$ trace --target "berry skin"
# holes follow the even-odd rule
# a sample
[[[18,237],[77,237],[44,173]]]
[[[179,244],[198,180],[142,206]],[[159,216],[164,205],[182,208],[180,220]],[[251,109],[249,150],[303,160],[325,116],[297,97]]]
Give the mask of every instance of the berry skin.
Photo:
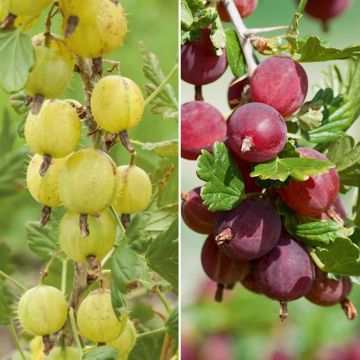
[[[8,0],[8,10],[13,14],[19,16],[32,16],[30,17],[38,16],[44,8],[51,4],[54,0],[39,0],[35,1],[29,0]]]
[[[286,142],[287,128],[280,114],[273,107],[259,103],[250,103],[242,106],[235,110],[228,122],[228,141],[232,149],[238,156],[247,161],[253,163],[258,163],[270,160],[278,155],[284,147]]]
[[[284,117],[292,114],[296,111],[303,105],[308,89],[308,79],[305,71],[301,65],[289,57],[283,56],[274,56],[266,59],[258,66],[252,75],[250,81],[250,85],[251,97],[253,101],[263,103],[271,106],[277,110]]]
[[[337,171],[333,168],[326,173],[310,177],[307,181],[301,182],[292,181],[288,187],[279,188],[279,193],[284,203],[291,208],[297,213],[304,216],[315,217],[319,217],[323,212],[327,211],[336,200],[339,194],[340,182]],[[297,148],[302,157],[324,160],[328,160],[325,156],[313,149],[309,148]]]
[[[54,347],[49,354],[45,359],[48,360],[81,360],[81,352],[79,349],[72,347],[68,347],[64,348],[64,350],[59,347]]]
[[[213,82],[220,78],[226,70],[228,65],[225,50],[222,55],[218,56],[210,39],[210,33],[211,29],[208,28],[203,30],[201,37],[197,40],[189,42],[182,46],[181,51],[181,76],[183,80],[191,84],[199,86],[208,84]]]
[[[27,83],[24,89],[29,96],[41,95],[46,98],[57,98],[67,87],[72,77],[75,64],[75,58],[64,42],[56,36],[50,35],[46,45],[45,37],[42,33],[33,37],[32,41],[35,52],[35,64],[30,73]]]
[[[281,232],[281,222],[280,218],[271,204],[262,199],[256,199],[255,198],[245,200],[236,208],[230,211],[221,213],[217,220],[217,226],[214,232],[216,241],[222,251],[235,260],[251,260],[259,258],[267,253],[277,245]]]
[[[213,143],[217,141],[225,142],[226,136],[226,123],[222,115],[216,108],[209,104],[201,101],[192,101],[182,105],[181,110],[181,132],[182,136],[181,141],[181,156],[186,159],[191,160],[196,160],[201,153],[202,148],[212,152]]]
[[[207,207],[203,203],[200,194],[201,188],[199,187],[192,190],[186,195],[181,207],[181,211],[182,217],[186,225],[191,229],[196,232],[203,234],[212,234],[215,224],[215,220],[217,213],[209,211]]]
[[[333,280],[328,278],[326,273],[315,267],[315,277],[314,281],[310,290],[305,297],[311,302],[317,305],[322,306],[331,306],[339,303],[346,298],[347,298],[351,291],[352,287],[351,280],[347,277],[342,278],[340,281]]]
[[[43,161],[43,157],[38,154],[34,155],[29,164],[27,170],[27,187],[30,193],[35,200],[42,205],[50,207],[58,207],[62,205],[59,193],[59,179],[66,162],[66,158],[57,159],[53,159],[49,168],[44,176],[40,176],[39,171],[41,165]]]
[[[242,18],[245,18],[252,14],[255,10],[258,4],[258,0],[235,0],[234,2],[236,7]],[[227,12],[227,11],[222,2],[221,1],[218,5],[218,11],[220,18],[223,22],[230,22],[231,20]]]
[[[60,0],[60,8],[64,16],[62,25],[64,37],[67,44],[72,51],[79,56],[85,58],[98,58],[110,53],[123,43],[127,33],[127,20],[124,10],[120,4],[116,4],[110,0],[88,0],[85,5],[82,0]]]
[[[312,285],[314,277],[314,266],[308,254],[305,249],[287,234],[283,233],[277,245],[268,253],[254,262],[254,270],[257,282],[265,295],[272,299],[284,302],[295,300],[307,294]]]
[[[81,124],[75,108],[68,101],[57,100],[46,100],[42,106],[40,112],[35,115],[30,112],[26,120],[24,132],[27,145],[35,152],[42,155],[49,155],[54,158],[61,158],[66,156],[73,152],[79,144],[81,133]]]
[[[75,152],[67,159],[59,180],[59,193],[64,206],[68,209],[79,214],[89,214],[94,215],[99,213],[109,207],[114,199],[117,179],[117,171],[116,166],[112,159],[105,153],[99,150],[89,148]]]
[[[127,360],[130,353],[134,347],[136,343],[136,339],[137,333],[133,322],[129,319],[128,318],[126,326],[123,332],[114,340],[108,343],[107,345],[111,346],[118,350],[119,354],[118,359],[116,360]]]
[[[261,287],[256,278],[254,271],[250,270],[241,281],[241,284],[248,290],[254,293],[259,294],[263,294],[261,288]]]
[[[82,302],[79,307],[77,314],[77,323],[81,335],[96,343],[106,343],[115,340],[124,330],[127,323],[127,314],[123,314],[120,319],[117,318],[114,312],[111,301],[111,293],[107,290],[96,290],[88,295]]]
[[[116,236],[116,224],[115,220],[109,211],[102,212],[95,216],[89,216],[87,220],[89,231],[89,235],[85,238],[81,235],[81,231],[79,225],[79,215],[68,210],[64,215],[60,222],[59,229],[59,240],[61,249],[65,252],[68,257],[77,262],[87,262],[90,256],[94,257],[99,262],[113,247]]]
[[[151,201],[152,189],[151,181],[149,175],[142,169],[134,165],[129,166],[125,165],[118,167],[118,179],[115,198],[113,204],[115,208],[119,213],[126,214],[133,214],[142,211],[147,208]]]
[[[240,104],[246,100],[247,90],[249,84],[249,80],[248,77],[245,77],[241,79],[234,79],[231,83],[228,88],[228,103],[230,108],[233,109],[240,105]]]
[[[114,75],[102,78],[95,86],[91,98],[91,106],[95,120],[101,128],[107,131],[115,133],[133,128],[138,124],[142,117],[144,110],[144,100],[142,92],[135,82],[127,78]]]
[[[56,333],[64,326],[67,316],[67,304],[64,295],[56,288],[51,286],[39,285],[25,292],[21,298],[18,307],[18,314],[20,322],[24,330],[31,335],[40,336],[44,336]]]

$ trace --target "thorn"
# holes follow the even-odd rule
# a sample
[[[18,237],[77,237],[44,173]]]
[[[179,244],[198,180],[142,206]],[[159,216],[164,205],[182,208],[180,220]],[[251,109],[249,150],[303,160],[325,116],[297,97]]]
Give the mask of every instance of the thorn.
[[[223,299],[223,291],[225,287],[224,284],[217,283],[217,287],[215,295],[215,301],[221,303]]]
[[[44,206],[41,213],[40,224],[41,227],[47,226],[46,225],[50,219],[52,210],[52,208],[47,206]]]
[[[346,298],[347,299],[342,300],[340,304],[348,320],[354,320],[354,319],[357,315],[357,310],[355,306],[350,300]]]
[[[231,230],[231,228],[226,228],[219,234],[215,237],[215,242],[216,240],[217,245],[222,245],[224,242],[229,241],[233,238],[233,234]]]
[[[279,316],[281,321],[283,321],[287,319],[288,315],[288,311],[287,302],[285,301],[280,301],[280,307]]]
[[[90,233],[89,231],[88,220],[88,215],[86,214],[81,214],[79,220],[79,224],[82,238],[83,237],[88,237]]]

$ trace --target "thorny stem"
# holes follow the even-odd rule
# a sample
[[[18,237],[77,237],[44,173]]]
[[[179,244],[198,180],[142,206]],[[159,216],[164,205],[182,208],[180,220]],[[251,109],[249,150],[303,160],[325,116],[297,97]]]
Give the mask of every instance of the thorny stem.
[[[178,64],[176,63],[172,70],[170,72],[167,76],[155,90],[149,95],[144,104],[145,106],[152,102],[161,92],[170,80],[173,75],[177,70],[178,68]]]
[[[166,327],[163,327],[153,330],[138,334],[137,337],[137,339],[156,334],[161,333],[166,331]]]
[[[4,272],[0,270],[0,276],[1,276],[10,282],[24,292],[28,291],[27,290],[27,288],[12,277]]]
[[[75,342],[78,348],[82,351],[83,346],[80,339],[77,329],[76,320],[75,322],[74,308],[72,307],[70,307],[69,312],[69,316],[71,327]]]
[[[20,342],[17,335],[13,322],[14,321],[11,321],[8,327],[9,329],[9,331],[19,352],[22,359],[25,360],[27,360],[26,359],[25,355],[21,347]]]
[[[156,287],[156,293],[160,300],[164,306],[168,314],[170,314],[172,310],[171,307],[171,306],[168,300],[164,294],[159,288],[160,287]]]
[[[40,282],[44,282],[42,281],[49,275],[49,271],[56,258],[62,253],[62,250],[58,250],[60,251],[55,252],[50,259],[46,265],[44,269],[41,273]]]
[[[245,59],[247,64],[249,77],[251,76],[257,65],[253,56],[253,49],[250,40],[246,35],[248,31],[235,5],[233,0],[222,0],[223,4],[226,9],[233,24],[243,51]]]

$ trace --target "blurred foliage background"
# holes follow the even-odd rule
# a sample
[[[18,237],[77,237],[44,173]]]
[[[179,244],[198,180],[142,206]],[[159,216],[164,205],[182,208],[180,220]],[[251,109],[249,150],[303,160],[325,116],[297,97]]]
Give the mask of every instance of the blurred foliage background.
[[[358,318],[351,322],[346,319],[340,307],[320,308],[302,299],[289,304],[289,318],[281,323],[278,317],[278,304],[264,297],[250,293],[238,284],[235,289],[222,304],[216,304],[213,300],[215,288],[206,278],[200,263],[200,253],[205,237],[190,230],[182,223],[182,308],[183,360],[276,360],[307,360],[318,359],[327,360],[334,359],[341,360],[350,359],[336,349],[344,346],[353,353],[352,360],[360,359],[359,347],[360,341],[360,323]],[[330,32],[324,34],[320,23],[308,17],[302,19],[300,28],[302,36],[315,35],[335,46],[342,47],[359,43],[360,24],[358,19],[360,12],[360,2],[355,0],[349,10],[330,24]],[[248,27],[262,27],[289,24],[296,9],[295,0],[259,0],[258,8],[245,22]],[[216,82],[203,88],[204,98],[225,114],[230,112],[227,102],[227,88],[233,77],[229,69],[226,74]],[[182,160],[182,190],[187,191],[202,184],[196,176],[196,162],[192,161]],[[330,63],[304,63],[309,79],[310,87],[308,98],[312,98],[320,81],[321,73]],[[182,82],[181,87],[182,103],[193,100],[194,91],[192,86]],[[355,284],[350,298],[360,310],[360,288]],[[349,192],[344,199],[349,212],[353,204],[354,193]],[[356,123],[350,131],[353,137],[358,141],[360,137],[360,126]],[[345,66],[345,62],[336,62],[341,68]],[[200,352],[200,357],[193,355]]]
[[[8,247],[10,247],[13,276],[29,287],[34,286],[43,263],[29,251],[27,244],[24,224],[29,220],[38,220],[42,208],[30,196],[24,185],[27,156],[24,140],[16,135],[24,116],[17,115],[10,105],[9,96],[0,88],[0,264],[5,262]],[[178,54],[178,7],[177,0],[122,0],[121,3],[127,12],[129,25],[129,32],[124,45],[117,51],[107,58],[121,62],[121,75],[131,78],[143,89],[147,81],[142,70],[143,62],[138,42],[142,41],[147,49],[157,55],[165,76],[169,73],[176,63]],[[155,142],[168,139],[176,139],[178,135],[178,123],[172,120],[164,120],[159,116],[152,113],[148,106],[140,125],[129,134],[132,139],[144,142]],[[157,169],[166,165],[166,161],[149,153],[145,154],[139,151],[138,165],[152,173]],[[82,86],[78,75],[74,75],[70,88],[63,94],[62,98],[71,98],[83,102]],[[5,327],[0,327],[0,358],[9,353],[14,346]],[[173,203],[177,201],[178,195],[178,174],[176,170],[167,189],[164,202]],[[112,155],[119,164],[128,162],[128,154],[118,145],[112,149]],[[43,17],[35,28],[28,31],[31,35],[43,32],[45,15],[45,11]],[[54,19],[52,29],[54,33],[60,34],[60,16]],[[178,79],[176,75],[170,80],[176,92],[178,88]],[[50,278],[57,278],[53,273]],[[12,139],[16,139],[13,144]]]

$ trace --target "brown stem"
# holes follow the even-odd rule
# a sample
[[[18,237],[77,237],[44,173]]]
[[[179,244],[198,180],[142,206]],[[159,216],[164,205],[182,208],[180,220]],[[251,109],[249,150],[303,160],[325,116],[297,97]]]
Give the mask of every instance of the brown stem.
[[[93,61],[93,73],[96,77],[97,76],[101,77],[103,73],[103,62],[101,57],[97,58],[94,58]]]
[[[52,349],[54,344],[52,343],[49,335],[46,335],[42,337],[43,341],[44,348],[43,351],[45,355],[48,355]]]
[[[233,234],[231,228],[226,228],[219,234],[215,237],[215,242],[216,240],[217,245],[220,245],[224,243],[225,242],[229,241],[233,238]]]
[[[354,320],[354,319],[357,315],[357,310],[355,306],[348,298],[345,299],[341,301],[341,306],[348,320]]]
[[[198,101],[204,101],[203,93],[202,92],[202,86],[200,86],[196,85],[195,88],[195,100]]]
[[[32,104],[31,111],[33,115],[37,115],[40,111],[43,104],[45,100],[44,96],[40,94],[36,94],[33,98],[32,100]]]
[[[73,290],[71,295],[70,302],[70,307],[74,308],[76,314],[76,309],[77,309],[80,301],[80,297],[83,292],[84,292],[88,285],[87,280],[87,269],[85,264],[77,263],[75,263],[74,268]]]
[[[227,284],[225,288],[228,290],[233,290],[235,286],[235,283],[231,283],[233,284]]]
[[[287,302],[285,301],[280,301],[280,305],[279,316],[281,321],[283,321],[287,319],[288,315],[288,311]]]
[[[47,206],[44,206],[41,213],[40,222],[40,226],[42,227],[46,226],[46,225],[49,221],[51,217],[52,208]]]
[[[15,26],[15,21],[17,16],[11,13],[9,13],[3,21],[0,26],[0,30],[6,32],[14,30]]]
[[[121,141],[121,142],[128,152],[130,153],[131,157],[130,165],[134,165],[135,163],[136,152],[134,147],[128,135],[127,131],[122,131],[119,133],[119,137]]]
[[[54,2],[49,11],[47,17],[45,24],[45,31],[44,33],[45,37],[50,35],[51,33],[51,22],[52,18],[56,15],[59,10],[59,6],[58,2]]]
[[[88,215],[86,214],[81,214],[79,220],[79,224],[81,232],[81,236],[84,237],[88,237],[90,233],[89,230],[88,219]]]
[[[46,173],[50,166],[52,162],[52,157],[50,155],[46,154],[43,157],[43,161],[40,167],[39,172],[40,176],[43,177]]]
[[[218,283],[217,286],[217,288],[215,294],[215,301],[221,303],[223,299],[223,292],[225,288],[225,285],[223,284]]]
[[[96,270],[98,268],[98,264],[96,258],[96,256],[92,255],[88,255],[86,258],[87,261],[91,269],[92,270]]]

